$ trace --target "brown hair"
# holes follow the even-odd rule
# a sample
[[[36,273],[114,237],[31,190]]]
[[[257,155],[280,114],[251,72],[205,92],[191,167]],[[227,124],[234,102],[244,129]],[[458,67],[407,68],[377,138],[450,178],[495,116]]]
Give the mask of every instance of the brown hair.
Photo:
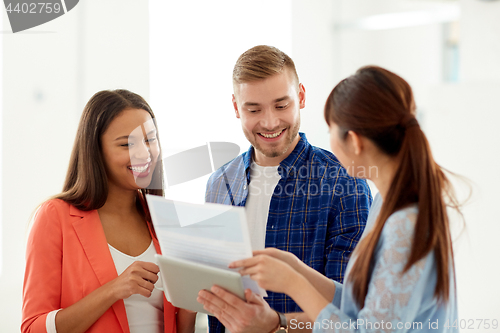
[[[248,50],[241,54],[236,63],[233,70],[233,85],[266,79],[274,75],[282,73],[284,69],[289,69],[296,80],[297,88],[298,88],[299,81],[293,60],[286,54],[275,47],[263,45],[259,45]]]
[[[449,297],[450,279],[449,269],[453,262],[453,254],[446,205],[443,195],[447,196],[453,207],[458,208],[451,184],[441,169],[434,160],[428,142],[415,117],[415,104],[411,88],[407,82],[397,75],[380,67],[368,66],[360,69],[352,76],[340,82],[329,95],[325,107],[325,119],[329,125],[331,121],[338,125],[343,140],[347,135],[348,131],[352,131],[369,139],[385,154],[398,158],[399,165],[374,227],[358,245],[355,252],[357,256],[350,274],[353,281],[353,291],[354,297],[359,306],[363,308],[368,288],[372,258],[386,220],[396,211],[417,202],[418,212],[410,255],[403,272],[407,271],[418,261],[433,251],[436,262],[437,280],[434,296],[440,300],[447,301]]]
[[[101,91],[97,93],[89,100],[82,113],[75,140],[66,177],[63,188],[63,192],[54,197],[65,201],[79,209],[86,211],[100,208],[105,204],[108,194],[108,180],[102,155],[101,137],[113,120],[125,109],[139,109],[147,111],[154,122],[155,116],[147,102],[140,96],[127,90],[115,90],[113,91]],[[141,189],[137,204],[140,211],[148,217],[148,211],[143,198],[144,194],[163,195],[163,168],[160,147],[160,152],[151,182],[146,189]]]

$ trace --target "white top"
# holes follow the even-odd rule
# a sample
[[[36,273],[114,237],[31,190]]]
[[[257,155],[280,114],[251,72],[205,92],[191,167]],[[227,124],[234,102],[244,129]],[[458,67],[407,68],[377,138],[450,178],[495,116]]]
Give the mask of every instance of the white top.
[[[270,202],[276,186],[281,178],[277,170],[279,166],[264,167],[252,162],[250,169],[250,177],[249,192],[245,206],[247,221],[252,248],[252,250],[259,250],[265,248],[265,238]],[[226,327],[225,333],[231,333]]]
[[[151,297],[147,298],[138,294],[133,295],[124,300],[127,317],[130,330],[130,333],[159,333],[164,331],[163,312],[163,292],[155,288],[152,293]],[[145,252],[136,257],[129,256],[119,251],[108,244],[118,275],[119,275],[135,261],[143,261],[155,263],[155,258],[156,250],[153,241]],[[47,333],[57,333],[55,323],[55,316],[61,309],[50,312],[47,316],[46,321],[46,327]],[[158,280],[158,284],[162,280]]]
[[[264,167],[252,162],[250,169],[250,177],[249,192],[245,206],[248,225],[252,248],[254,250],[265,249],[265,241],[266,229],[271,198],[278,183],[281,178],[278,172],[278,166]]]
[[[163,314],[163,292],[155,288],[152,293],[151,297],[147,298],[139,294],[135,294],[124,300],[130,331],[130,333],[159,333],[164,331]],[[118,275],[122,274],[134,261],[143,261],[155,263],[155,258],[156,250],[153,241],[145,252],[136,257],[129,256],[119,251],[108,244]]]

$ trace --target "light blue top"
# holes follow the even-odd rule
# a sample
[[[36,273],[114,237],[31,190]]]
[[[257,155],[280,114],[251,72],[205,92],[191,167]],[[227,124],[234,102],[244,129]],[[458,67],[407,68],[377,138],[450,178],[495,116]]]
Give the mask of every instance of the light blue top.
[[[456,321],[458,317],[457,312],[454,273],[451,268],[449,301],[445,304],[438,302],[434,296],[437,274],[433,251],[414,265],[405,273],[401,274],[410,254],[418,208],[414,206],[393,213],[386,222],[374,253],[373,268],[364,307],[360,309],[357,305],[352,294],[352,283],[349,278],[349,273],[355,259],[350,261],[347,267],[345,277],[345,286],[334,281],[336,285],[336,291],[333,301],[321,311],[314,325],[313,332],[321,333],[328,332],[458,332]],[[374,200],[362,238],[364,237],[374,224],[382,206],[382,199],[378,193]]]

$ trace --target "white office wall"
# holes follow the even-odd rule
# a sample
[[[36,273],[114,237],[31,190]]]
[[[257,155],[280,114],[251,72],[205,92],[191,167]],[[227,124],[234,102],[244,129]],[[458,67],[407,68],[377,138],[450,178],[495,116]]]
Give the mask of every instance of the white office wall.
[[[78,50],[81,63],[78,67],[81,79],[79,93],[82,99],[78,111],[79,112],[94,93],[101,90],[123,88],[135,92],[149,101],[149,61],[148,56],[149,34],[149,14],[147,1],[123,0],[108,0],[104,1],[92,0],[80,1],[76,9],[79,15],[79,34],[77,39],[80,44]]]
[[[456,85],[443,85],[433,87],[431,95],[432,104],[426,115],[426,131],[438,163],[452,171],[467,178],[467,182],[451,177],[462,200],[468,195],[469,187],[473,190],[472,197],[463,208],[465,228],[460,236],[456,238],[455,249],[459,312],[460,319],[497,319],[500,306],[500,286],[497,281],[500,274],[500,268],[496,263],[500,247],[498,239],[500,232],[500,219],[496,208],[498,204],[500,183],[498,172],[500,168],[500,158],[496,152],[500,139],[498,128],[500,120],[497,103],[497,96],[500,89],[500,79],[495,83],[463,83]],[[456,217],[453,221],[455,230],[463,230],[462,221]],[[477,332],[490,332],[482,326],[479,330],[475,321]]]
[[[429,102],[429,91],[428,87],[442,82],[443,72],[442,64],[443,28],[442,24],[434,24],[405,27],[395,29],[377,30],[365,30],[357,28],[337,28],[339,42],[338,46],[340,75],[339,80],[353,74],[358,68],[368,65],[377,65],[393,71],[407,80],[413,88],[418,108],[424,111]],[[401,13],[414,12],[418,10],[433,10],[436,6],[435,2],[416,1],[408,0],[404,1],[386,0],[376,2],[364,0],[342,0],[340,6],[341,14],[339,23],[354,22],[362,18],[370,17],[383,13]]]
[[[489,1],[459,0],[462,8],[461,31],[461,59],[462,63],[461,72],[461,76],[465,82],[498,82],[500,78],[500,63],[499,59],[500,51],[500,21],[499,17],[500,9],[500,1]]]
[[[0,278],[0,313],[2,313],[1,330],[7,332],[19,331],[21,319],[21,294],[24,271],[24,258],[28,221],[31,213],[44,199],[60,190],[66,167],[73,134],[76,114],[75,92],[77,55],[75,45],[76,21],[74,12],[70,13],[37,29],[39,33],[27,32],[16,34],[3,33],[4,40],[2,61],[4,66],[3,77],[3,110],[2,129],[3,133],[2,152],[2,221],[3,233],[2,237],[4,272]],[[4,30],[9,30],[8,23],[4,22]]]
[[[328,128],[323,117],[324,104],[332,88],[338,81],[340,76],[338,63],[339,57],[337,37],[333,26],[340,14],[338,2],[327,0],[306,1],[294,0],[292,4],[292,57],[295,63],[299,78],[306,90],[306,106],[301,112],[301,131],[306,133],[309,143],[329,150],[329,141]]]
[[[1,127],[3,132],[1,152],[2,166],[2,235],[3,271],[0,277],[0,332],[19,332],[21,320],[22,292],[25,246],[30,215],[39,203],[61,190],[66,171],[79,117],[86,101],[96,92],[103,89],[127,88],[149,98],[148,29],[148,3],[129,0],[110,0],[106,1],[88,0],[80,2],[74,9],[57,19],[27,31],[14,34],[3,32],[3,51],[1,55],[3,67],[1,100],[3,112]],[[2,31],[10,31],[5,11],[1,10],[4,19]]]
[[[464,207],[465,231],[458,239],[456,249],[457,278],[459,303],[459,315],[461,319],[497,319],[500,306],[500,287],[497,281],[500,274],[500,267],[496,264],[500,246],[497,237],[500,233],[500,219],[496,208],[498,204],[500,183],[498,172],[500,168],[500,158],[498,154],[500,115],[497,96],[500,89],[500,19],[500,2],[487,2],[472,0],[460,0],[462,8],[460,49],[461,55],[461,82],[453,85],[439,85],[428,87],[431,91],[430,107],[426,115],[426,130],[437,160],[441,164],[453,171],[468,178],[473,191],[471,199]],[[462,182],[455,180],[462,198],[466,194],[467,188]],[[476,332],[490,332],[483,327]]]

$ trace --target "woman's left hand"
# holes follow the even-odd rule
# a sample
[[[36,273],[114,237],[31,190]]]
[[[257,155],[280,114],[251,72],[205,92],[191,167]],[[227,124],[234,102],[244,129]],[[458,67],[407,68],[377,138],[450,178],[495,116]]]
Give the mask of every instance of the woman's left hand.
[[[233,262],[229,266],[229,268],[241,268],[239,272],[242,275],[248,275],[259,284],[259,286],[267,290],[280,293],[286,293],[293,288],[294,282],[301,275],[285,262],[267,255],[256,255],[254,257]]]

